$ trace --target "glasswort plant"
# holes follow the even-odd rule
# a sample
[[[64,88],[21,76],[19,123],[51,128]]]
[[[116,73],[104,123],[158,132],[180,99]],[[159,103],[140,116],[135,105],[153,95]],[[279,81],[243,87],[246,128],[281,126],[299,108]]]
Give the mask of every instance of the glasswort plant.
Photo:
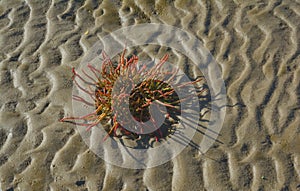
[[[64,117],[59,121],[66,122],[70,122],[76,120],[75,125],[85,126],[88,131],[100,123],[110,120],[112,125],[108,128],[104,127],[107,134],[105,139],[110,136],[119,138],[125,136],[135,139],[141,136],[148,136],[158,141],[167,136],[173,131],[171,127],[166,131],[157,125],[156,119],[151,117],[149,107],[154,103],[165,107],[167,112],[161,111],[167,119],[170,117],[169,113],[176,112],[180,110],[178,106],[181,101],[175,92],[175,88],[169,84],[176,76],[178,69],[170,71],[161,70],[168,59],[168,55],[163,56],[159,63],[154,66],[150,69],[145,66],[138,67],[138,57],[134,55],[128,59],[125,57],[126,49],[124,49],[116,66],[113,63],[106,53],[102,52],[103,59],[102,68],[98,69],[88,63],[87,67],[94,76],[89,75],[83,70],[82,72],[85,78],[77,73],[74,68],[72,69],[73,75],[73,80],[75,84],[79,89],[92,98],[93,104],[82,97],[76,95],[72,98],[95,108],[94,112],[88,114],[84,116],[76,117]],[[188,85],[195,84],[204,78],[200,78],[195,80],[176,85],[176,88],[183,88]],[[124,128],[129,126],[136,131],[131,131],[130,128]],[[199,96],[204,90],[197,92]],[[150,120],[152,125],[145,123]],[[113,93],[115,89],[119,93]],[[88,88],[82,86],[84,83]],[[118,120],[122,118],[122,123]],[[159,79],[168,79],[163,81]],[[189,99],[187,97],[183,99]]]

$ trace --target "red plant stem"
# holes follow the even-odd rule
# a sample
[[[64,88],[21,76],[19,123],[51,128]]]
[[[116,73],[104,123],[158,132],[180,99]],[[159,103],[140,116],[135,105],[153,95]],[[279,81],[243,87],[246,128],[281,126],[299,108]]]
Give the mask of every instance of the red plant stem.
[[[101,80],[99,77],[100,76],[96,74],[97,71],[100,75],[101,72],[91,65],[89,63],[87,66],[91,71],[97,79],[99,83]]]
[[[170,104],[164,103],[158,100],[156,100],[156,102],[164,106],[176,109],[176,107],[175,106]]]
[[[80,120],[88,118],[90,116],[94,116],[98,113],[94,112],[89,114],[88,114],[84,116],[78,117],[66,117],[60,120],[63,120],[61,121],[72,120],[76,120],[76,119]]]
[[[93,104],[89,102],[88,102],[83,98],[79,96],[75,95],[73,95],[73,100],[79,101],[86,104],[90,106],[94,106],[96,104]]]
[[[176,86],[175,87],[179,88],[177,87],[182,87],[190,84],[194,84],[198,82],[202,81],[202,79],[197,79],[199,80],[187,82]]]
[[[86,131],[90,131],[91,128],[97,125],[100,121],[98,122],[94,122],[96,123],[90,124],[88,127],[87,125]]]
[[[86,71],[82,69],[82,73],[92,81],[93,81],[93,85],[97,84],[97,81],[95,80],[85,72]]]
[[[80,86],[76,80],[76,79],[73,80],[74,82],[79,88],[80,89],[86,93],[90,95],[94,95],[94,93],[88,91]]]

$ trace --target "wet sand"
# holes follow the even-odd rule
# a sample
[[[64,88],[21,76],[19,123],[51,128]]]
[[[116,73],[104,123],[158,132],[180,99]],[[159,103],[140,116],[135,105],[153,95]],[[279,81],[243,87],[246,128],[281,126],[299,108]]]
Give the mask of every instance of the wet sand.
[[[121,190],[125,191],[140,190],[174,190],[178,191],[187,190],[266,190],[300,190],[300,105],[299,101],[300,91],[299,83],[300,79],[299,52],[300,2],[287,0],[279,1],[197,1],[149,1],[149,3],[139,0],[133,1],[125,0],[121,2],[117,1],[75,0],[39,0],[1,0],[0,5],[0,190],[60,190]],[[228,101],[225,120],[217,142],[204,154],[190,146],[175,158],[165,164],[147,170],[131,170],[110,165],[89,150],[74,125],[57,121],[64,116],[72,114],[71,99],[72,90],[71,69],[78,66],[87,51],[101,37],[122,27],[142,23],[158,23],[176,26],[197,36],[210,51],[219,64],[226,85]]]

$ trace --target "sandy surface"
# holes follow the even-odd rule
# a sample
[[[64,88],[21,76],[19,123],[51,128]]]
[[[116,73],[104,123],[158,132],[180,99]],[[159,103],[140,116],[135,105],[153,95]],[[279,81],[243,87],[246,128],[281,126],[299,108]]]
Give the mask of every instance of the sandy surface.
[[[125,0],[121,3],[117,1],[75,0],[1,0],[0,5],[0,190],[38,191],[43,190],[122,190],[126,191],[139,190],[174,190],[178,191],[189,190],[255,190],[275,191],[300,190],[300,106],[299,102],[300,60],[299,52],[300,32],[300,4],[299,0],[259,1],[222,0],[214,1],[160,1],[147,3],[141,0],[131,1]],[[168,163],[151,169],[141,170],[125,169],[108,164],[88,149],[73,124],[57,122],[60,118],[71,113],[72,68],[77,66],[88,49],[101,37],[124,26],[151,22],[172,25],[183,29],[198,37],[211,52],[220,65],[227,90],[228,103],[224,125],[217,143],[204,155],[192,147],[188,147],[179,155]]]

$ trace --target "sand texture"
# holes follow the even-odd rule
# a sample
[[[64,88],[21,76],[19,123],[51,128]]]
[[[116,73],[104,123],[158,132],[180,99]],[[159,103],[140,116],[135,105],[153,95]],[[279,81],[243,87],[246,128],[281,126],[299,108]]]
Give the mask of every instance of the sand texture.
[[[300,191],[300,44],[300,0],[233,0],[196,1],[190,0],[163,1],[125,0],[121,1],[113,0],[0,0],[0,191],[50,191],[85,190],[160,191],[230,191],[250,190],[259,191]],[[61,118],[72,114],[72,68],[78,66],[87,51],[103,36],[122,27],[143,23],[160,23],[178,27],[195,35],[212,54],[220,66],[227,91],[226,117],[217,142],[204,155],[192,146],[188,146],[177,157],[162,165],[150,169],[140,170],[127,169],[110,165],[93,153],[83,141],[74,124],[58,122]],[[181,55],[174,54],[179,60]]]

